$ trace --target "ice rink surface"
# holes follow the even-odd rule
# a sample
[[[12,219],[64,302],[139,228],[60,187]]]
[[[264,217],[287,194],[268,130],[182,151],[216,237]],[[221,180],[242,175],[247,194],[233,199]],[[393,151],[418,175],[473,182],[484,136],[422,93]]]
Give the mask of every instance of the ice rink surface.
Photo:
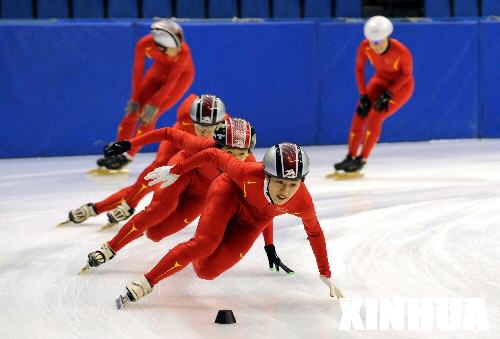
[[[130,167],[130,174],[98,177],[86,175],[85,171],[93,166],[96,156],[0,160],[0,331],[1,338],[288,338],[500,338],[500,140],[470,140],[378,145],[365,169],[366,177],[360,180],[336,181],[324,179],[334,160],[342,160],[346,151],[345,146],[306,147],[313,166],[306,182],[314,200],[320,222],[325,233],[334,279],[347,297],[416,297],[436,297],[485,298],[490,331],[338,331],[341,314],[339,303],[331,300],[319,278],[315,261],[300,220],[289,215],[275,219],[275,243],[279,257],[297,273],[293,276],[269,272],[261,238],[239,264],[212,282],[197,279],[191,266],[155,286],[153,293],[136,304],[131,304],[124,310],[116,311],[114,299],[123,292],[126,284],[146,273],[168,250],[194,233],[196,223],[157,244],[142,237],[121,251],[113,260],[83,276],[76,275],[86,261],[87,253],[96,249],[115,234],[116,230],[97,231],[106,221],[105,214],[81,224],[58,228],[53,226],[66,218],[68,210],[87,202],[98,201],[131,182],[152,159],[154,154],[139,155]],[[218,309],[233,309],[238,323],[234,325],[217,325],[213,323]],[[264,150],[258,149],[255,153],[260,160]]]

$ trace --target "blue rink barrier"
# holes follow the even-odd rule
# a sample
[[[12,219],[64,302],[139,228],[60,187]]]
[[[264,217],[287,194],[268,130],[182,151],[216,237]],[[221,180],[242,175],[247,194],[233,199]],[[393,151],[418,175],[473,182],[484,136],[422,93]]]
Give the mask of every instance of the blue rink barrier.
[[[362,37],[362,24],[333,21],[275,21],[243,23],[184,23],[186,39],[191,47],[196,69],[195,81],[189,92],[218,94],[225,102],[229,113],[247,119],[256,126],[259,148],[286,140],[305,145],[346,143],[350,124],[358,96],[354,74],[355,52]],[[134,44],[149,28],[149,22],[124,20],[100,20],[78,21],[65,20],[38,22],[1,22],[0,30],[0,115],[6,127],[0,135],[0,157],[55,156],[99,153],[106,142],[113,140],[130,92]],[[416,84],[414,96],[404,108],[386,121],[381,141],[411,141],[448,138],[500,137],[497,85],[500,70],[498,66],[500,22],[471,20],[416,23],[396,22],[394,37],[405,43],[413,53]],[[176,105],[160,119],[158,126],[172,125],[175,118]],[[150,145],[146,150],[156,149]]]

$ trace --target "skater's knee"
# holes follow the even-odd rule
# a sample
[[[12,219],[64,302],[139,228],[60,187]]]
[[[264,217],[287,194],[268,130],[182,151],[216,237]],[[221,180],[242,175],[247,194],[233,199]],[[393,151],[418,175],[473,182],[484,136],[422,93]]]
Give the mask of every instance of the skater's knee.
[[[196,237],[192,239],[197,243],[197,244],[200,249],[202,249],[203,253],[208,256],[214,252],[219,244],[211,238],[209,237],[203,236],[201,237]]]
[[[160,232],[156,232],[154,228],[151,228],[147,230],[146,233],[147,238],[155,242],[157,242],[161,241],[164,237]]]
[[[222,272],[216,268],[202,260],[198,260],[197,262],[193,263],[193,265],[195,272],[199,278],[206,280],[212,280],[219,276]]]

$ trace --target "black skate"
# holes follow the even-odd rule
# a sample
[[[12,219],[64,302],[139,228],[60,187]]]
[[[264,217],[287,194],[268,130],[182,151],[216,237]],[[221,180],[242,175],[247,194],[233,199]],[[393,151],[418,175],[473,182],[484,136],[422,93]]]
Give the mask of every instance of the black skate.
[[[336,171],[343,171],[345,167],[354,161],[354,158],[349,154],[348,153],[346,157],[343,161],[334,164],[334,167]]]
[[[101,158],[97,160],[97,165],[101,167],[104,167],[109,170],[119,170],[126,166],[127,164],[131,162],[131,159],[130,159],[126,156],[122,154],[118,155],[111,156],[107,158]]]
[[[341,180],[345,180],[362,178],[365,175],[361,173],[361,169],[363,168],[367,161],[360,156],[353,158],[348,155],[344,161],[335,165],[336,172],[327,175],[326,178],[330,179]],[[349,157],[351,159],[349,162]]]
[[[366,160],[364,159],[360,156],[358,156],[350,163],[346,166],[345,165],[344,171],[347,173],[352,173],[356,172],[359,173],[362,169],[366,163]]]

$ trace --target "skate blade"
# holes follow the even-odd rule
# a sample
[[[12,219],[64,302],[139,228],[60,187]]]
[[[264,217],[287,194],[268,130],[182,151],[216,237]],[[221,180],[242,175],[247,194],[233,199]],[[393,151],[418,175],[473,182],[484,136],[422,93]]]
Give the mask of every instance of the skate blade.
[[[336,171],[334,172],[329,174],[324,177],[328,179],[341,180],[349,180],[363,178],[365,174],[358,172],[344,172]]]
[[[110,175],[125,174],[129,173],[129,169],[116,169],[118,170],[107,169],[102,167],[98,167],[98,168],[88,170],[87,173],[87,174],[98,175]]]
[[[68,219],[68,220],[62,222],[56,225],[56,227],[62,227],[71,223],[72,223],[72,221]]]
[[[104,225],[98,230],[100,231],[104,231],[112,228],[118,224],[119,223],[108,223]]]
[[[127,295],[124,296],[120,295],[115,301],[117,309],[119,310],[125,307],[130,301],[130,300]]]
[[[90,267],[88,264],[82,268],[79,272],[78,275],[83,275],[89,271]]]

